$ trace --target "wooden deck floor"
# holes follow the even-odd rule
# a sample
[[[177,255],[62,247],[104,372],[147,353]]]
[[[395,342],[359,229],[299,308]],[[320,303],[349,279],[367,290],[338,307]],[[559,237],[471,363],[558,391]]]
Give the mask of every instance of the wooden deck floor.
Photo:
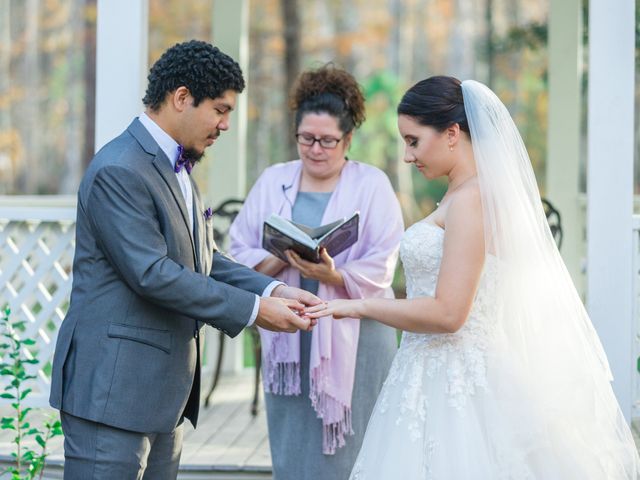
[[[179,475],[179,480],[213,479],[220,480],[244,480],[271,479],[271,461],[264,408],[262,398],[258,415],[254,419],[250,412],[250,403],[253,392],[253,377],[250,373],[221,378],[219,385],[211,398],[212,402],[209,408],[202,407],[197,431],[187,421],[185,424],[184,442]],[[62,438],[56,438],[51,442],[45,478],[50,480],[62,478],[64,456]],[[11,440],[12,436],[9,431],[0,431],[0,470],[5,466],[13,447]],[[32,415],[32,420],[35,425],[45,414],[58,413],[52,410]],[[0,411],[2,416],[7,410],[4,406]]]

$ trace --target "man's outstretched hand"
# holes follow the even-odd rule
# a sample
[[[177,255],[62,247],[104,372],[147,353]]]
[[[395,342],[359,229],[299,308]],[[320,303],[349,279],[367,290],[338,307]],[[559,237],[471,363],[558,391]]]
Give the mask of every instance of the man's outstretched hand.
[[[310,331],[316,324],[318,320],[308,318],[303,315],[305,307],[317,305],[323,303],[320,299],[311,293],[301,289],[284,285],[279,285],[271,292],[271,297],[261,298],[258,314],[255,323],[259,326],[268,330],[275,331],[289,332],[292,333],[298,330],[303,330]]]

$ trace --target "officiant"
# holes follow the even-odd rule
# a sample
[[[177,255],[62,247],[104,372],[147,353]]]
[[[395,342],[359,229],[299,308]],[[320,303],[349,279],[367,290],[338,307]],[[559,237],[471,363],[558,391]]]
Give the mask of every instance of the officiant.
[[[268,167],[255,183],[230,231],[231,242],[230,253],[238,261],[258,271],[317,294],[321,299],[387,297],[393,296],[391,288],[403,226],[400,206],[387,176],[378,168],[346,158],[354,132],[365,119],[364,96],[353,75],[330,64],[320,68],[303,72],[292,89],[290,103],[295,114],[294,131],[300,159]],[[261,329],[263,378],[274,475],[275,479],[347,479],[356,459],[371,412],[397,347],[395,331],[374,321],[352,319],[336,321],[325,316],[311,333],[277,334]],[[307,261],[287,250],[287,263],[261,248],[264,221],[273,213],[314,228],[350,216],[356,211],[360,212],[359,239],[354,245],[332,258],[323,249],[320,264]]]

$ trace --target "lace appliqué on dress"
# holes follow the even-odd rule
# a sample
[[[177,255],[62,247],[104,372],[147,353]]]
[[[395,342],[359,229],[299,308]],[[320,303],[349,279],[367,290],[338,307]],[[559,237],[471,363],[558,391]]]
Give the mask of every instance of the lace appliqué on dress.
[[[453,334],[419,334],[404,332],[402,342],[387,381],[390,385],[402,383],[408,387],[404,397],[407,401],[402,408],[417,412],[419,417],[427,405],[420,405],[420,394],[423,390],[423,382],[435,377],[444,367],[447,379],[446,391],[450,405],[460,411],[465,405],[468,397],[474,394],[477,388],[486,388],[486,349],[494,330],[495,313],[493,309],[495,286],[495,258],[488,257],[469,317],[461,329]],[[407,298],[434,296],[442,257],[442,243],[444,231],[436,225],[423,221],[408,228],[401,245],[400,253],[407,280]]]
[[[438,440],[425,433],[429,415],[438,414],[431,411],[426,393],[430,390],[428,385],[436,376],[444,374],[447,403],[463,416],[467,399],[479,389],[487,387],[486,364],[486,351],[488,342],[493,330],[492,302],[494,285],[493,262],[489,258],[470,315],[464,326],[454,334],[419,334],[404,332],[401,344],[379,397],[375,415],[395,415],[394,423],[398,426],[404,425],[411,443],[421,442],[422,458],[420,467],[422,479],[432,479],[431,466],[438,449]],[[407,298],[434,296],[442,257],[442,245],[444,230],[426,221],[416,223],[406,231],[401,244],[400,253],[406,278]],[[364,480],[367,461],[365,452],[361,452],[352,472],[352,480]],[[397,404],[398,390],[401,401]]]

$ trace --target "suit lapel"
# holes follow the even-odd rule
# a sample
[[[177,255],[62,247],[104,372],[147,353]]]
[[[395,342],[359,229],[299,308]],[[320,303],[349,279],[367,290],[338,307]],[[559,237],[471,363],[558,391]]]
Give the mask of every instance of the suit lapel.
[[[171,163],[162,150],[139,120],[136,118],[128,128],[129,132],[135,137],[145,151],[154,156],[152,163],[168,187],[179,209],[184,225],[188,232],[190,239],[195,262],[197,263],[196,248],[188,217],[188,212],[184,198],[174,171],[171,167]]]
[[[193,193],[194,228],[194,236],[196,240],[195,244],[195,248],[197,263],[196,270],[203,274],[203,258],[202,260],[203,247],[205,244],[205,237],[204,239],[205,231],[203,221],[202,207],[200,204],[200,200],[197,191],[194,187],[194,182],[191,181]]]
[[[192,246],[195,247],[191,233],[190,223],[188,219],[188,210],[174,171],[172,170],[171,165],[163,151],[158,146],[158,151],[156,152],[156,156],[153,161],[154,166],[167,185],[178,205],[185,226],[189,232],[191,238]]]

